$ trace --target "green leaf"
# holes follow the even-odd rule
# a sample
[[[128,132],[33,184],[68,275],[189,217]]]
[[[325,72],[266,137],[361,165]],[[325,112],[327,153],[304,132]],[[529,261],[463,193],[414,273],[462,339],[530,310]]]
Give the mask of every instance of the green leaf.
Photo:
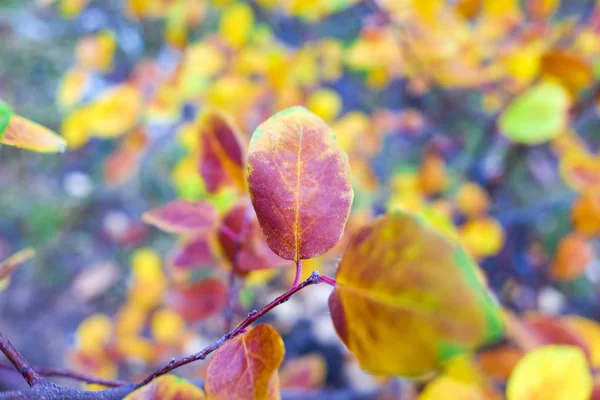
[[[7,129],[10,120],[13,114],[11,107],[4,103],[0,103],[0,142],[2,138]],[[1,147],[1,142],[0,145]]]
[[[516,98],[511,102],[502,115],[499,122],[499,126],[502,133],[515,142],[528,145],[532,145],[544,143],[552,139],[562,132],[567,123],[567,113],[569,105],[569,96],[567,92],[560,84],[553,82],[542,82]]]

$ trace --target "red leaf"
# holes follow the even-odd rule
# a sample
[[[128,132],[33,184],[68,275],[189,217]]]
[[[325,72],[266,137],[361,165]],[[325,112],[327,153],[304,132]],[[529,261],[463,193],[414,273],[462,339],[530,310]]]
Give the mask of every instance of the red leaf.
[[[193,203],[185,200],[176,200],[162,207],[147,212],[141,217],[144,221],[162,230],[170,233],[192,235],[200,234],[214,229],[217,225],[218,221],[217,211],[215,207],[212,203],[208,202]]]
[[[168,293],[167,301],[171,307],[181,315],[187,322],[195,322],[209,317],[221,311],[227,303],[228,295],[228,289],[225,283],[218,279],[214,278],[209,278],[188,286],[173,289]]]

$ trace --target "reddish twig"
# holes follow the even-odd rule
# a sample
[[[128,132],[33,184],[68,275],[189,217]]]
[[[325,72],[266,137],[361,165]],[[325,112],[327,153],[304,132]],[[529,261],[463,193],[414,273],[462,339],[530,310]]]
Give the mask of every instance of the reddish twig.
[[[40,376],[49,377],[56,377],[67,378],[92,384],[99,384],[108,387],[117,387],[130,384],[130,382],[118,380],[113,380],[100,378],[70,370],[45,367],[35,367],[34,369]],[[0,363],[0,369],[16,372],[12,366]]]
[[[306,287],[315,284],[326,281],[315,271],[306,280],[291,288],[286,292],[275,299],[258,311],[252,311],[236,328],[225,334],[216,341],[198,353],[175,360],[175,359],[170,362],[165,366],[151,374],[136,386],[137,389],[149,383],[156,378],[184,365],[200,360],[204,360],[207,356],[218,349],[226,342],[245,332],[250,325],[276,307],[290,299],[294,294]]]
[[[45,381],[30,365],[27,361],[4,335],[0,332],[0,350],[4,353],[7,358],[28,383],[32,387]]]
[[[320,276],[320,280],[325,283],[331,286],[335,287],[337,283],[335,279],[328,276]]]
[[[299,261],[296,261],[296,271],[294,280],[292,286],[293,287],[297,286],[299,283],[302,271],[302,267],[301,260],[297,260]]]

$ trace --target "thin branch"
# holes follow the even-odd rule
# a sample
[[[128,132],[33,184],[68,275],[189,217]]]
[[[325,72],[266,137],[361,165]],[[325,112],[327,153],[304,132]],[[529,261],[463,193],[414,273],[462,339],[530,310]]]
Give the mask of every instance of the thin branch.
[[[328,276],[322,275],[324,276],[320,276],[320,280],[325,283],[331,286],[335,287],[337,283],[335,279]]]
[[[108,387],[117,387],[130,384],[130,382],[119,380],[113,380],[100,378],[70,370],[45,367],[35,367],[34,370],[40,375],[46,377],[56,377],[67,378],[92,384],[99,384]],[[0,369],[9,371],[16,372],[12,366],[0,363]]]
[[[32,368],[28,362],[2,333],[0,333],[0,350],[4,353],[7,358],[28,383],[32,387],[44,382],[44,379]]]
[[[174,359],[165,366],[150,375],[136,386],[137,389],[149,383],[156,378],[184,365],[200,360],[204,360],[207,356],[218,349],[226,342],[245,332],[248,327],[254,322],[279,305],[287,301],[296,293],[308,286],[324,282],[318,272],[314,271],[306,280],[293,287],[258,311],[251,311],[248,315],[237,327],[224,335],[206,348],[195,354],[178,359]]]

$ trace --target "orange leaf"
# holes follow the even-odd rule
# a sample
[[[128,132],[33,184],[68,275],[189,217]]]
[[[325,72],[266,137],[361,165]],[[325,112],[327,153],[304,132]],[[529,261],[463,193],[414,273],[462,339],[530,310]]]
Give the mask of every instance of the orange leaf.
[[[67,146],[66,141],[55,133],[44,127],[19,115],[13,114],[3,135],[0,135],[0,143],[25,149],[37,152],[46,153],[63,152]]]
[[[592,68],[586,60],[582,58],[564,51],[557,50],[551,51],[544,54],[541,59],[541,73],[549,75],[558,79],[562,85],[566,87],[571,93],[576,94],[580,91],[588,87],[592,82],[594,78]],[[543,0],[534,0],[537,1],[545,1]]]
[[[269,325],[261,324],[225,343],[212,357],[207,372],[205,387],[208,397],[212,400],[271,400],[280,399],[278,369],[283,360],[285,351],[283,341],[278,333]]]
[[[590,192],[588,193],[584,193],[574,204],[571,210],[571,220],[576,231],[588,236],[600,235],[600,193],[594,193]]]
[[[176,400],[180,399],[193,400],[206,400],[204,392],[196,386],[182,378],[171,374],[158,377],[148,384],[136,390],[128,395],[124,400]]]
[[[550,268],[550,274],[553,279],[560,281],[566,281],[575,279],[579,277],[584,273],[587,266],[592,260],[594,255],[593,248],[585,237],[576,233],[570,233],[561,239],[559,243]]]
[[[213,111],[207,113],[202,117],[200,122],[201,153],[199,167],[200,174],[204,180],[207,190],[211,193],[215,193],[222,187],[230,182],[242,190],[245,186],[243,164],[244,151],[242,143],[241,135],[233,120],[223,114]]]
[[[512,345],[504,345],[483,352],[477,356],[477,363],[486,375],[493,379],[500,381],[506,381],[509,377],[518,361],[519,361],[525,352]]]
[[[194,203],[183,200],[175,200],[162,207],[149,211],[143,214],[142,219],[147,223],[169,233],[190,235],[200,234],[215,229],[218,221],[217,211],[213,204],[207,201],[205,202]]]
[[[348,159],[336,142],[333,133],[323,120],[302,107],[292,107],[271,117],[257,128],[250,143],[248,158],[248,180],[252,201],[267,242],[273,251],[282,258],[296,261],[317,256],[331,249],[340,239],[352,205],[353,193],[350,181]]]
[[[221,311],[226,304],[228,297],[228,289],[226,284],[220,280],[215,278],[208,278],[188,286],[174,288],[168,293],[167,301],[171,307],[183,317],[187,322],[195,322],[204,319]]]
[[[355,235],[342,258],[337,273],[337,284],[329,300],[329,306],[335,328],[342,340],[356,356],[364,370],[378,374],[394,374],[404,376],[419,376],[437,369],[454,356],[476,348],[502,334],[503,324],[499,307],[492,299],[480,278],[478,267],[461,248],[449,241],[427,224],[408,214],[398,212],[380,217]]]

